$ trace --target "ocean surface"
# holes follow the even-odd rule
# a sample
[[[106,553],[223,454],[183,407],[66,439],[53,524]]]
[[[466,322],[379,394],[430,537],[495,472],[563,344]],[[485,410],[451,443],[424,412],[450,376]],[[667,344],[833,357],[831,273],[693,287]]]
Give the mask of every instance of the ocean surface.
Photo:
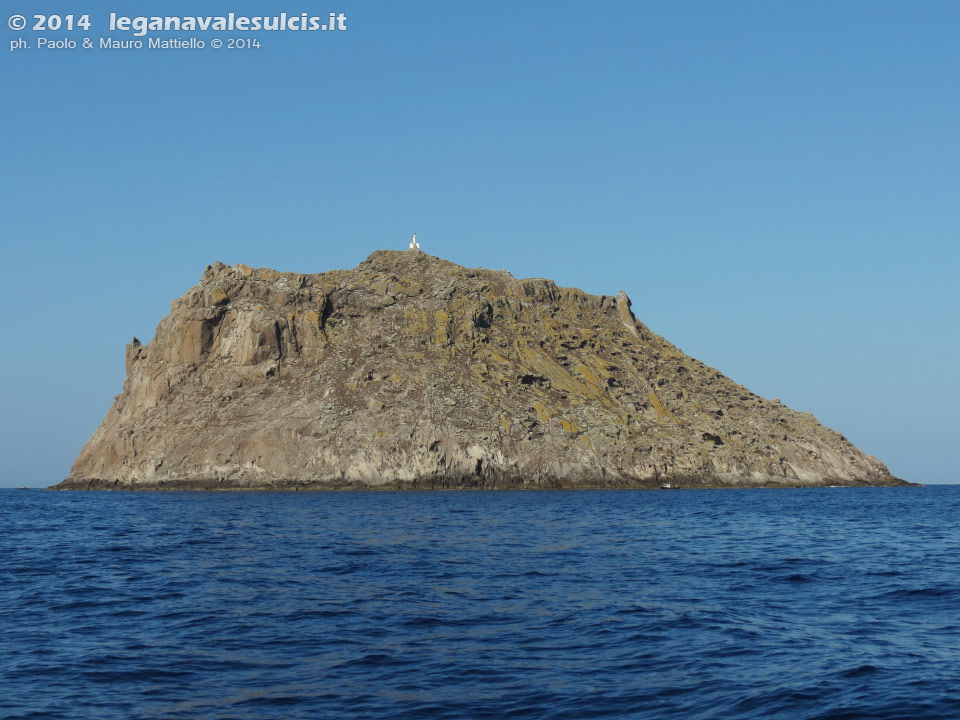
[[[70,493],[0,490],[0,717],[7,718],[940,718],[960,718],[960,485],[920,488],[686,491],[315,493]]]

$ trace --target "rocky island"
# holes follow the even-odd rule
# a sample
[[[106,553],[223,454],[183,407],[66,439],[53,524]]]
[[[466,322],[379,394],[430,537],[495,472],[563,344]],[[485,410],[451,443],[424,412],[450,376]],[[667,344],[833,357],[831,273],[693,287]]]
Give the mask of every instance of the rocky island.
[[[219,264],[207,267],[200,283],[175,300],[147,346],[134,339],[126,348],[126,381],[110,410],[57,489],[266,489],[617,488],[897,485],[906,483],[812,416],[756,395],[657,336],[635,318],[626,294],[595,296],[542,279],[517,279],[505,271],[469,269],[416,250],[375,252],[356,268],[310,275]]]

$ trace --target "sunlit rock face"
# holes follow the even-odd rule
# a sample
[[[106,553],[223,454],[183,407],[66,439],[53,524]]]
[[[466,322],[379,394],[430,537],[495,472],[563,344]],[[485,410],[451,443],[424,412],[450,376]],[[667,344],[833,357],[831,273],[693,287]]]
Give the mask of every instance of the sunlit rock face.
[[[207,268],[200,283],[174,302],[148,346],[135,341],[126,347],[127,375],[123,390],[59,488],[148,489],[522,488],[796,486],[846,484],[903,484],[881,464],[808,415],[758,396],[684,353],[636,321],[625,293],[597,297],[541,279],[516,279],[504,271],[465,268],[415,250],[375,252],[356,268],[309,275],[218,264]]]

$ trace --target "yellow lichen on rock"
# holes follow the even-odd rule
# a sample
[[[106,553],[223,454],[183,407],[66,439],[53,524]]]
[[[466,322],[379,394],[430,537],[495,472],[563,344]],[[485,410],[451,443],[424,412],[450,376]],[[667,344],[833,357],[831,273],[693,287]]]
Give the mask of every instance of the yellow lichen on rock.
[[[442,309],[434,312],[435,324],[434,344],[441,346],[446,346],[451,344],[450,331],[450,316]]]
[[[658,420],[663,420],[672,418],[672,416],[662,405],[658,397],[654,391],[650,390],[648,397],[651,403],[656,411]]]
[[[588,389],[588,395],[592,398],[598,400],[604,407],[612,407],[612,403],[604,391],[605,384],[598,376],[598,375],[585,364],[580,364],[577,369],[578,372],[584,380]]]
[[[519,351],[519,359],[522,365],[534,373],[550,380],[552,388],[578,396],[584,396],[589,394],[584,385],[576,380],[570,373],[557,362],[541,351],[527,346],[520,346]]]
[[[549,422],[552,416],[552,414],[542,403],[538,402],[534,403],[533,407],[537,414],[540,420],[545,423]]]
[[[404,308],[404,316],[407,322],[407,326],[411,334],[418,335],[424,334],[428,332],[427,323],[427,319],[426,312],[416,307],[408,306]]]
[[[562,428],[565,432],[572,434],[577,434],[583,431],[576,423],[560,418],[559,421]]]

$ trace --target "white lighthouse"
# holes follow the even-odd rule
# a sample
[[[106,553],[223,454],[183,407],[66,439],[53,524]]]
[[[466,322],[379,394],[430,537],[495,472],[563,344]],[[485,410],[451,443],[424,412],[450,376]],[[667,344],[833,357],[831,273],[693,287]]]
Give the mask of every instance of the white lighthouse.
[[[420,250],[420,245],[417,240],[416,233],[413,233],[411,243],[410,241],[409,249],[414,250]]]

